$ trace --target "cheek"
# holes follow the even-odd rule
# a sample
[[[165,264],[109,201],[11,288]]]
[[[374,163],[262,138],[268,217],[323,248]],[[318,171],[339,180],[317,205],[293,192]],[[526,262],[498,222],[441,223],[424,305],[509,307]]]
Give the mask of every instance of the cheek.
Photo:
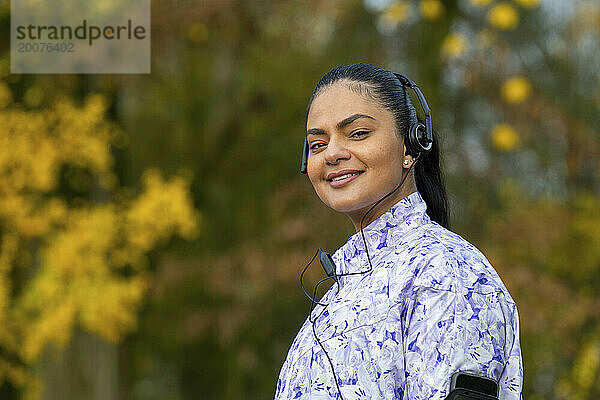
[[[399,155],[387,151],[385,153],[381,153],[377,159],[372,159],[371,178],[368,183],[370,190],[373,190],[379,196],[392,190],[395,186],[399,184],[402,178],[402,168]]]
[[[314,167],[314,164],[309,163],[307,169],[307,175],[310,181],[313,186],[319,181],[320,173],[318,169]]]
[[[319,198],[323,201],[325,201],[324,195],[326,197],[325,193],[326,189],[324,186],[325,182],[321,179],[322,173],[318,168],[307,168],[307,174],[312,186]]]
[[[375,153],[371,154],[367,163],[377,175],[378,177],[383,178],[395,179],[396,177],[401,175],[402,166],[401,163],[401,154],[391,149],[396,149],[390,143],[388,148],[384,147]]]

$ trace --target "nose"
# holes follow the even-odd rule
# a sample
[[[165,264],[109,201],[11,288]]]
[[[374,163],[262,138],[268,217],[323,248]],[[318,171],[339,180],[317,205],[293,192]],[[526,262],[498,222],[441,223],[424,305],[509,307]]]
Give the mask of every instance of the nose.
[[[324,153],[324,159],[327,165],[337,165],[338,161],[344,159],[350,159],[351,154],[347,148],[340,141],[335,139],[331,139],[327,145],[327,147]]]

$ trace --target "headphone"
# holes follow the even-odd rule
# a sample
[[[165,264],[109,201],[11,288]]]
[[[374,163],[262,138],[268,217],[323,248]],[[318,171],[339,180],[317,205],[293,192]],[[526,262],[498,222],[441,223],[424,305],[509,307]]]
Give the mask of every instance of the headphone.
[[[416,157],[430,151],[433,145],[433,136],[431,118],[431,112],[423,94],[416,84],[404,74],[394,72],[393,73],[404,87],[413,89],[417,96],[425,116],[425,124],[418,122],[411,123],[408,132],[407,139],[405,144],[407,148],[407,154]],[[300,172],[307,175],[307,167],[309,152],[309,147],[306,135],[304,141]]]
[[[317,320],[324,312],[328,305],[315,300],[317,293],[318,285],[332,278],[337,285],[337,289],[339,292],[339,277],[343,276],[364,274],[371,272],[373,268],[363,230],[363,223],[366,216],[381,202],[401,187],[413,167],[423,154],[429,153],[433,146],[433,133],[431,119],[431,112],[423,94],[416,84],[405,75],[393,72],[404,88],[412,88],[417,96],[425,116],[425,124],[418,122],[411,123],[405,143],[408,154],[414,156],[415,160],[397,187],[374,204],[362,217],[360,229],[370,269],[363,271],[340,274],[336,274],[335,264],[331,256],[319,248],[308,264],[304,268],[300,276],[300,282],[303,292],[311,301],[311,306],[308,317],[311,323],[314,337],[328,359],[340,399],[343,399],[337,376],[331,359],[316,333],[315,324]],[[315,259],[319,255],[320,262],[328,277],[322,279],[315,285],[312,297],[306,290],[303,283],[303,277],[305,272]],[[305,135],[300,173],[307,174],[307,167],[309,152],[308,142]],[[323,309],[314,319],[310,318],[315,305],[322,305]],[[407,104],[409,98],[407,92]]]

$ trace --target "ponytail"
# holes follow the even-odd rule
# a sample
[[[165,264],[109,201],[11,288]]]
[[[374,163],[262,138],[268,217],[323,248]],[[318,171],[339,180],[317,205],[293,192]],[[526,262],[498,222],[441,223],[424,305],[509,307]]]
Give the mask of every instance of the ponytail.
[[[433,130],[433,145],[431,150],[427,153],[423,154],[415,165],[415,180],[417,188],[423,199],[427,205],[427,213],[431,220],[448,229],[449,229],[449,215],[447,197],[440,164],[439,144],[437,131]]]

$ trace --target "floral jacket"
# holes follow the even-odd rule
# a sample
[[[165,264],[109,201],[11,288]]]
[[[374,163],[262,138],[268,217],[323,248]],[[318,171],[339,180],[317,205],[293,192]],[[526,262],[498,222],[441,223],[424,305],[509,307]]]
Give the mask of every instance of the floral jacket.
[[[370,273],[338,277],[340,286],[334,284],[319,302],[327,305],[316,306],[312,313],[316,333],[332,362],[344,399],[407,399],[416,400],[443,399],[449,394],[451,375],[457,371],[466,371],[496,379],[500,384],[500,400],[521,399],[523,369],[519,339],[519,320],[516,305],[497,273],[482,253],[465,239],[430,220],[426,212],[426,205],[418,191],[400,201],[363,229],[373,267]],[[339,398],[329,360],[313,336],[312,325],[307,318],[292,344],[281,370],[277,384],[275,399],[334,399]],[[333,254],[337,274],[366,271],[369,267],[361,234],[357,232]]]

